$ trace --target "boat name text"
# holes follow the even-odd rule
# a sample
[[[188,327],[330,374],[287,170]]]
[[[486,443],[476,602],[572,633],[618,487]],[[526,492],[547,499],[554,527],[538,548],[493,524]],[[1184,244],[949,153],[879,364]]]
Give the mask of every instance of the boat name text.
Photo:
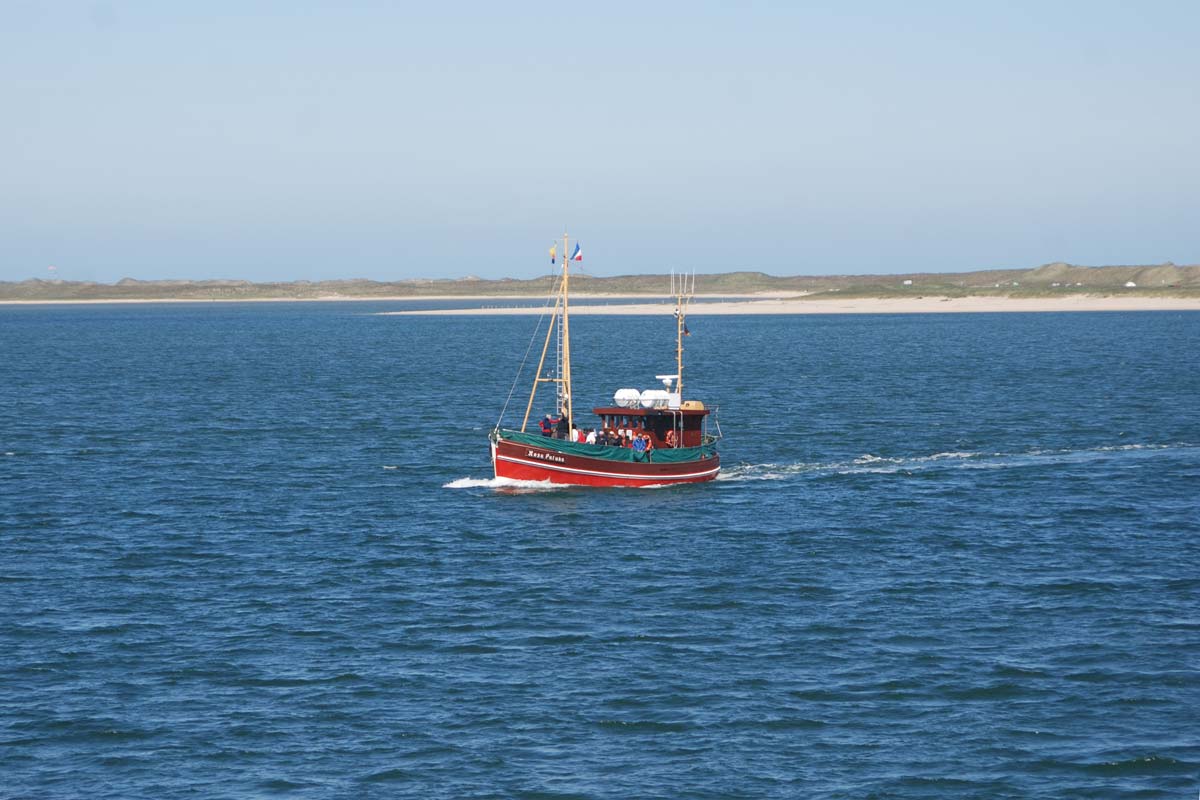
[[[565,458],[549,454],[539,452],[531,450],[527,450],[527,457],[548,461],[559,463],[565,463]]]

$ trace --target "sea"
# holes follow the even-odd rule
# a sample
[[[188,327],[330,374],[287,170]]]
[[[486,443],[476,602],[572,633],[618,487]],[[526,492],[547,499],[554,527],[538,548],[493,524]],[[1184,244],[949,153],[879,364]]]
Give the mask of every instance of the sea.
[[[0,798],[914,798],[1196,798],[1200,781],[1200,312],[690,317],[683,393],[714,408],[723,470],[715,482],[674,488],[584,489],[498,482],[491,477],[487,435],[497,424],[520,425],[542,340],[535,316],[391,316],[378,313],[431,305],[403,301],[0,306]],[[577,410],[608,403],[617,388],[659,388],[654,375],[674,371],[674,319],[665,316],[575,316],[571,330]],[[533,414],[553,410],[549,393],[534,399]]]

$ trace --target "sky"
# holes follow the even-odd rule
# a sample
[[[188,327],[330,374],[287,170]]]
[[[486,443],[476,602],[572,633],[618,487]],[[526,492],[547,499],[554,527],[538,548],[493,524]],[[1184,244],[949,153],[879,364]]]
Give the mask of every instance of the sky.
[[[0,280],[162,278],[277,280],[535,277],[548,271],[547,247],[565,231],[583,244],[586,271],[599,276],[654,272],[758,270],[776,275],[888,273],[1034,267],[1054,260],[1086,265],[1200,262],[1200,3],[1190,2],[673,2],[644,3],[162,2],[1,0],[0,13]]]

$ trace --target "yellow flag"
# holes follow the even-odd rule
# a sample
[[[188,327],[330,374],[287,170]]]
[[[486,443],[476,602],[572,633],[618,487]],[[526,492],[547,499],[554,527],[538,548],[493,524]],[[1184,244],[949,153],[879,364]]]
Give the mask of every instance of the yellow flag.
[[[556,244],[549,249],[550,260],[553,265],[555,262],[556,256]]]

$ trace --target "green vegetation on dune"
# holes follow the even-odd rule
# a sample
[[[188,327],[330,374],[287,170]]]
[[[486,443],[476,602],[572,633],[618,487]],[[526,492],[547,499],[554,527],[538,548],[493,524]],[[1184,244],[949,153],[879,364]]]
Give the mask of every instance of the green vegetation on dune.
[[[811,297],[899,297],[993,295],[1020,297],[1043,297],[1076,294],[1136,294],[1191,297],[1200,295],[1200,266],[1155,265],[1089,267],[1055,263],[1028,270],[992,270],[956,273],[918,273],[899,275],[772,276],[765,273],[744,271],[696,276],[696,292],[707,294],[807,294]],[[0,300],[46,301],[83,300],[295,300],[484,295],[546,296],[550,291],[556,276],[550,275],[525,280],[511,279],[409,280],[382,282],[362,279],[257,283],[241,280],[181,280],[143,281],[126,278],[114,284],[33,279],[20,282],[0,282]],[[579,274],[572,278],[573,289],[580,294],[641,295],[661,297],[667,293],[670,279],[665,275],[629,275],[606,277]]]
[[[1077,295],[1163,296],[1200,297],[1200,266],[1157,265],[1089,267],[1055,263],[1028,270],[997,270],[949,274],[927,273],[890,276],[856,276],[839,286],[823,289],[808,296],[812,299],[836,297],[847,298],[896,298],[988,296],[1023,298],[1041,298]]]

